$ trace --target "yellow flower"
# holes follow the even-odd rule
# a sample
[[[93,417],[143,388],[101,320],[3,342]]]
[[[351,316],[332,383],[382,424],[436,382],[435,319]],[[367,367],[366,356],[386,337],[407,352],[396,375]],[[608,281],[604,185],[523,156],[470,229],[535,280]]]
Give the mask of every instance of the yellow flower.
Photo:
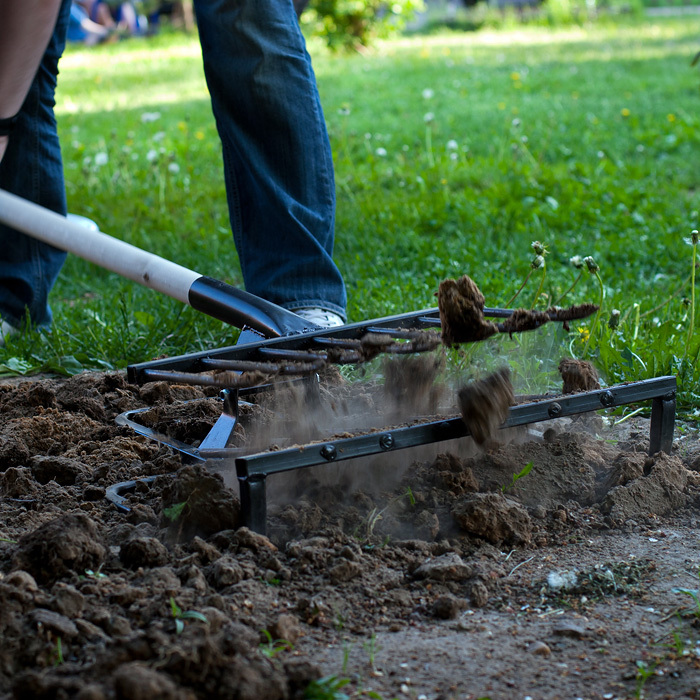
[[[588,342],[588,341],[590,334],[589,330],[586,328],[579,327],[578,329],[579,335],[580,340],[585,343]]]
[[[497,106],[499,110],[505,110],[506,106],[505,102],[499,102]]]
[[[625,118],[629,117],[631,112],[630,111],[628,108],[623,108],[621,111],[621,115],[624,119]]]
[[[513,81],[519,81],[521,77],[519,73],[517,72],[512,72],[510,76]]]
[[[203,140],[205,137],[205,135],[203,131],[199,130],[195,132],[195,138],[198,140]]]
[[[182,121],[179,121],[177,124],[177,128],[182,132],[186,131],[187,130],[187,126],[186,122]]]
[[[673,113],[669,113],[667,116],[667,118],[668,122],[672,123],[676,121],[676,117]]]

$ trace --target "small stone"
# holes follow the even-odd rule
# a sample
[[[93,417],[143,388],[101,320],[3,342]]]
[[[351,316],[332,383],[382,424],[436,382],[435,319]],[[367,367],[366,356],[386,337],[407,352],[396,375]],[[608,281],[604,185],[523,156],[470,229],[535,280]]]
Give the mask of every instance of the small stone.
[[[554,635],[568,637],[574,639],[582,639],[589,635],[585,629],[585,628],[571,621],[562,620],[553,627],[552,632]]]
[[[536,641],[529,646],[528,649],[529,652],[535,655],[549,657],[551,653],[551,648],[545,643],[541,641]]]

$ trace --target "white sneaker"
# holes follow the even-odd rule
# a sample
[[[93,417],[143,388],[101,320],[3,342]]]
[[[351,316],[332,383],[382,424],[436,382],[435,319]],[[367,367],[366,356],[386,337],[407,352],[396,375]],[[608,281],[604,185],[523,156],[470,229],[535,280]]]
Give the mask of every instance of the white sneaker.
[[[339,315],[318,307],[298,309],[293,312],[317,326],[324,328],[329,328],[341,326],[345,323]]]
[[[18,333],[18,329],[7,322],[2,320],[0,327],[0,347],[3,347],[5,344],[5,338],[11,335]]]

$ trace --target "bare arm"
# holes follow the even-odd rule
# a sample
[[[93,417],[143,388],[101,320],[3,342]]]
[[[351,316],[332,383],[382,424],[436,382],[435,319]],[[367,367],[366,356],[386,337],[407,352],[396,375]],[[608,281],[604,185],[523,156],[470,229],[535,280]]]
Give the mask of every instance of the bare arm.
[[[0,4],[0,13],[2,17],[0,24],[0,119],[6,119],[15,115],[22,106],[54,28],[61,0],[3,0]],[[0,159],[2,159],[8,140],[8,136],[0,136]]]

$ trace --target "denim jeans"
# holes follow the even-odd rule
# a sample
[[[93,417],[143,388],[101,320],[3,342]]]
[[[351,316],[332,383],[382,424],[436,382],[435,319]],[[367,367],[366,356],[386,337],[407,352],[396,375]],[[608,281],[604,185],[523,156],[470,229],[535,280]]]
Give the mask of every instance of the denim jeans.
[[[247,291],[292,310],[315,305],[345,316],[346,297],[343,279],[332,259],[335,216],[335,190],[331,152],[313,71],[291,0],[194,0],[206,76],[223,151],[225,180],[231,225]],[[0,187],[59,212],[66,212],[62,166],[52,107],[58,60],[63,49],[71,2],[64,0],[57,27],[0,167]],[[27,309],[34,324],[41,325],[52,322],[46,299],[66,255],[9,229],[0,228],[0,315],[11,323],[18,324]]]
[[[59,58],[63,52],[70,11],[71,0],[63,0],[54,32],[24,104],[0,166],[0,188],[20,196],[62,214],[66,214],[66,199],[61,155],[53,109]],[[50,325],[52,317],[47,298],[66,257],[65,253],[0,224],[0,316],[13,325],[19,326],[28,312],[33,324],[40,326]]]

